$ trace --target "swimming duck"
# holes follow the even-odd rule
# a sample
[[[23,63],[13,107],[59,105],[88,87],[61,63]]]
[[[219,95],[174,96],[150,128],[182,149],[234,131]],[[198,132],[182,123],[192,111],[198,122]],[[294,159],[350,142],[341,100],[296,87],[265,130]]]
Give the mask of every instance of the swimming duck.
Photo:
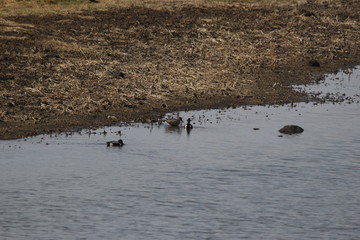
[[[107,146],[123,146],[124,144],[122,140],[121,139],[117,141],[111,141],[107,142]]]
[[[182,122],[183,122],[182,118],[180,117],[176,117],[178,118],[168,119],[166,121],[167,123],[172,126],[177,126]]]
[[[191,121],[191,120],[189,117],[187,120],[187,124],[186,124],[183,126],[187,129],[192,129],[193,127],[194,126],[190,123]]]

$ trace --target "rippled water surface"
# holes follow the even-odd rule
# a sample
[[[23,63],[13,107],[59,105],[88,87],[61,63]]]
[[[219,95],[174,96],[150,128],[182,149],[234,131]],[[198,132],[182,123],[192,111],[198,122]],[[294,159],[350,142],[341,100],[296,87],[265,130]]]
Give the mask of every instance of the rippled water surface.
[[[342,96],[343,92],[352,97],[340,103],[315,104],[311,103],[292,106],[256,106],[234,109],[187,112],[179,113],[185,118],[193,118],[194,128],[188,133],[182,128],[172,129],[163,124],[159,126],[137,124],[133,126],[118,126],[95,130],[96,134],[87,134],[85,130],[80,134],[45,135],[12,141],[0,141],[0,239],[167,239],[358,239],[360,235],[360,109],[359,101],[360,85],[360,69],[355,69],[349,76],[341,72],[337,75],[329,75],[324,83],[310,90]],[[306,130],[301,134],[281,137],[278,129],[287,124],[301,125]],[[126,145],[120,148],[106,146],[105,141],[120,139],[119,132]]]

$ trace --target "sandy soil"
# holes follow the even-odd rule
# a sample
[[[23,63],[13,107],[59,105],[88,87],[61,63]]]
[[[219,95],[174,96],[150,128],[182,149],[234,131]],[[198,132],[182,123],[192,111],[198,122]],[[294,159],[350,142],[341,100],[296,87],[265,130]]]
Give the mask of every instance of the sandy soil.
[[[124,121],[154,121],[171,111],[236,106],[248,104],[279,104],[306,100],[305,96],[291,90],[291,84],[304,84],[318,80],[323,73],[329,73],[353,64],[360,63],[360,4],[358,0],[314,1],[301,4],[262,5],[250,4],[217,4],[213,3],[191,5],[176,1],[163,7],[151,8],[136,7],[56,15],[9,16],[0,18],[0,139],[9,139],[56,131],[65,131],[78,128],[109,125]]]

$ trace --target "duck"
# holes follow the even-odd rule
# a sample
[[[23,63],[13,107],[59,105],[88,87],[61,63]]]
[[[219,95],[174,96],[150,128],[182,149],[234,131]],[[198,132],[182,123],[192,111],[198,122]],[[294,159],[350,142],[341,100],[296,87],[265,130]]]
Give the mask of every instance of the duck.
[[[178,118],[168,119],[165,121],[171,126],[179,126],[180,123],[183,122],[182,118],[180,117],[176,117]]]
[[[124,145],[123,139],[122,141],[121,139],[117,141],[108,141],[107,144],[108,148],[110,146],[119,146],[119,147]]]
[[[193,127],[194,126],[190,123],[191,121],[190,117],[189,119],[188,117],[187,122],[184,126],[186,129],[192,129]]]

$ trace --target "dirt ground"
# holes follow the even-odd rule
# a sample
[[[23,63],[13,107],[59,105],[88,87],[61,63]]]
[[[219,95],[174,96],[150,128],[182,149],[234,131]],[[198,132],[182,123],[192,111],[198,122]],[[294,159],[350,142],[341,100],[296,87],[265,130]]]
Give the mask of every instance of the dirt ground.
[[[120,122],[157,120],[170,111],[239,106],[247,104],[282,104],[294,101],[305,101],[307,97],[291,90],[291,85],[309,83],[320,79],[321,74],[335,71],[360,62],[360,0],[310,1],[300,4],[277,4],[223,3],[189,4],[177,1],[164,2],[164,7],[150,8],[136,6],[124,8],[53,15],[8,16],[0,18],[0,139],[13,139],[43,133],[116,124]]]

